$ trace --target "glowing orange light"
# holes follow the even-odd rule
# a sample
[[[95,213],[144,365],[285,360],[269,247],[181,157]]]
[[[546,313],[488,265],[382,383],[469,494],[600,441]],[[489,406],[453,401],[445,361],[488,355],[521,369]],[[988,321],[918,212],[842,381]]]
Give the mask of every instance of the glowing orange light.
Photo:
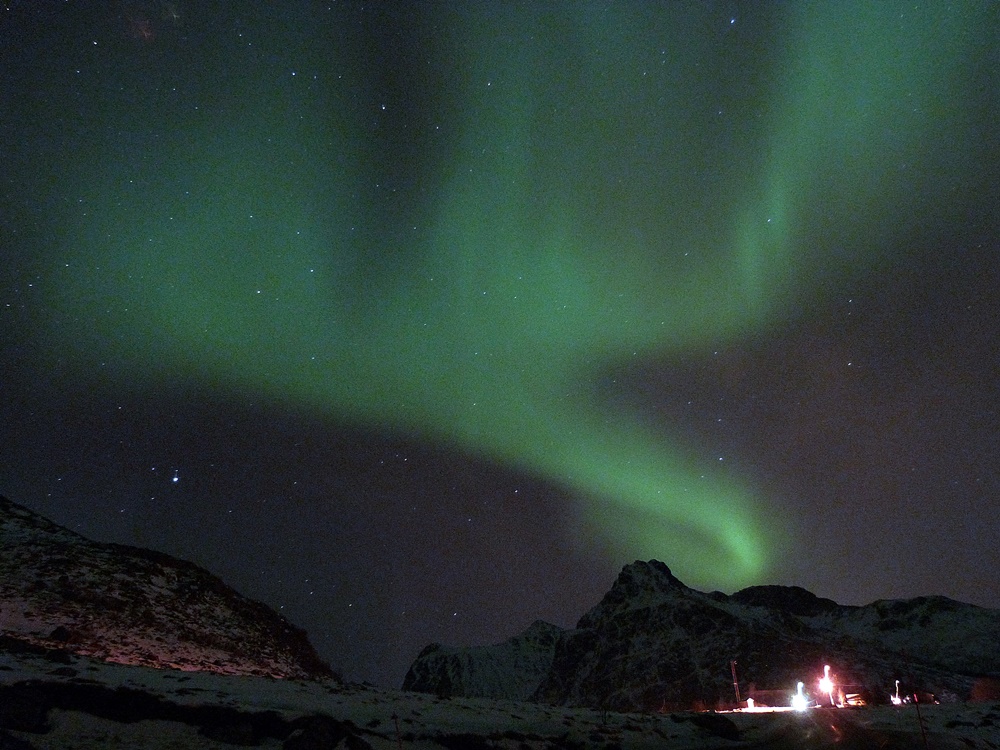
[[[833,697],[834,684],[832,679],[830,676],[830,665],[824,665],[824,677],[819,680],[819,687],[820,691],[829,695],[831,705],[835,705]]]

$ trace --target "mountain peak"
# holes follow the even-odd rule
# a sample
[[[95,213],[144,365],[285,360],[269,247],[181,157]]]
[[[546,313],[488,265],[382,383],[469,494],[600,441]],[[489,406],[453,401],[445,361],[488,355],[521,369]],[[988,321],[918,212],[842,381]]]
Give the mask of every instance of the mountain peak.
[[[578,623],[577,628],[592,627],[595,622],[602,620],[628,609],[637,609],[659,603],[667,597],[682,596],[693,591],[674,576],[667,565],[658,560],[634,561],[622,569],[612,587],[598,605],[585,614]]]
[[[662,592],[679,589],[690,590],[682,582],[673,575],[669,567],[664,563],[655,559],[647,561],[636,561],[624,567],[616,580],[615,587],[651,587]]]

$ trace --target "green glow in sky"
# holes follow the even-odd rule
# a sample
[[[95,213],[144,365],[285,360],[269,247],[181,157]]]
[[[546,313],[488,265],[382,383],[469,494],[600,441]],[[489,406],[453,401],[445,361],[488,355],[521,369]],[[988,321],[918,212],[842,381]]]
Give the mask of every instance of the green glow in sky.
[[[429,69],[442,71],[440,89],[416,118],[354,94],[343,81],[364,73],[315,39],[307,59],[324,61],[316,71],[256,71],[233,61],[198,113],[163,110],[157,125],[167,133],[152,163],[131,157],[113,143],[68,158],[67,180],[83,206],[65,214],[65,267],[51,301],[56,347],[75,346],[80,363],[106,362],[115,382],[154,389],[168,378],[303,406],[367,428],[395,430],[456,446],[549,479],[580,496],[581,534],[594,529],[621,558],[662,558],[689,584],[734,587],[759,580],[784,533],[767,527],[768,503],[703,447],[664,437],[633,414],[611,413],[595,399],[595,381],[630,362],[707,351],[774,328],[820,283],[884,263],[879,240],[898,214],[935,200],[953,176],[947,144],[962,135],[963,63],[970,9],[866,3],[788,3],[756,20],[722,18],[707,4],[517,7],[440,12],[440,33],[425,55]],[[425,165],[385,166],[375,123],[394,123],[400,144],[416,137]],[[110,120],[150,123],[121,104]],[[395,118],[413,118],[409,132]]]

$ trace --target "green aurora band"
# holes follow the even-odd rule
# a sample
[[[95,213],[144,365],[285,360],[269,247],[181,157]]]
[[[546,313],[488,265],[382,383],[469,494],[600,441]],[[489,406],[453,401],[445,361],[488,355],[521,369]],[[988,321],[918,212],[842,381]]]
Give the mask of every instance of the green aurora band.
[[[601,401],[596,382],[631,362],[707,351],[776,329],[807,299],[820,299],[829,281],[871,272],[888,264],[887,238],[916,214],[940,206],[959,177],[954,144],[962,142],[977,6],[830,2],[774,5],[750,45],[729,40],[708,4],[567,5],[436,8],[441,35],[425,53],[444,83],[427,106],[443,134],[428,125],[417,201],[406,216],[383,216],[370,166],[380,158],[370,130],[375,113],[333,84],[304,100],[291,83],[251,71],[222,78],[208,112],[177,118],[157,165],[133,185],[136,169],[111,146],[70,158],[66,177],[88,207],[61,218],[66,240],[61,274],[51,300],[53,347],[75,346],[80,366],[102,360],[120,387],[159,388],[181,381],[235,395],[250,393],[368,429],[389,430],[456,447],[551,480],[581,497],[582,534],[597,530],[616,555],[663,558],[690,584],[735,587],[760,580],[785,530],[765,527],[764,501],[714,458]],[[328,71],[357,64],[316,37],[303,42]]]

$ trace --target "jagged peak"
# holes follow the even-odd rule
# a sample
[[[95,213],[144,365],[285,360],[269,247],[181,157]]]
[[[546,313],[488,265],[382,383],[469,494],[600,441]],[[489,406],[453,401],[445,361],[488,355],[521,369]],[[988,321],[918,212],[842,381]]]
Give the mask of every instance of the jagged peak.
[[[657,560],[635,562],[625,566],[619,574],[611,589],[604,597],[599,604],[582,617],[577,627],[582,628],[592,627],[596,622],[624,608],[629,609],[651,605],[671,596],[683,596],[693,591],[674,576],[667,565]]]
[[[625,566],[619,574],[608,595],[615,595],[631,599],[640,599],[654,595],[684,593],[692,590],[673,575],[669,567],[663,562],[656,560],[638,561]]]

